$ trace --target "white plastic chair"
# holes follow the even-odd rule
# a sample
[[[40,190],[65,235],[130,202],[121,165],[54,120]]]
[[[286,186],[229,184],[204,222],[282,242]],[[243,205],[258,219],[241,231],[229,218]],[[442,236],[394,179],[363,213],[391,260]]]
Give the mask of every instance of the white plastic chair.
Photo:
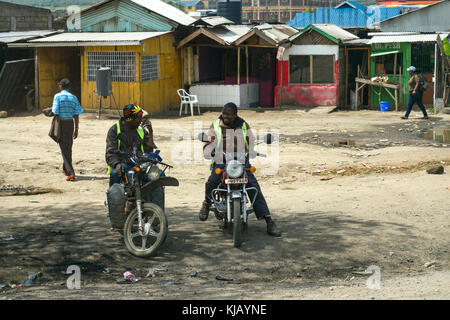
[[[183,105],[185,105],[184,112],[186,115],[187,111],[187,107],[189,104],[191,111],[191,115],[194,116],[194,104],[197,104],[198,108],[198,112],[200,115],[200,111],[199,102],[196,95],[191,95],[187,93],[184,89],[178,89],[177,92],[180,97],[181,101],[180,106],[180,110],[179,115],[181,116]]]

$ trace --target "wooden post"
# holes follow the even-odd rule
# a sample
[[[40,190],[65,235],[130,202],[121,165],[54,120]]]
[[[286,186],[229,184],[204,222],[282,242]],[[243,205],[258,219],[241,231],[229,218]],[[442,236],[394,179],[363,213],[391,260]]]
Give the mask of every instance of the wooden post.
[[[403,90],[402,87],[402,67],[400,64],[399,71],[399,98],[398,96],[399,102],[399,106],[403,105],[402,104],[401,102]]]
[[[283,62],[283,56],[282,54],[280,61],[281,70],[280,71],[280,78],[279,95],[278,106],[281,106],[282,93],[283,81],[283,67],[284,69]]]
[[[35,86],[35,108],[36,110],[40,110],[40,90],[39,71],[39,57],[38,48],[34,48],[34,53],[35,59],[34,63],[35,69],[35,80],[34,78]]]
[[[395,53],[394,60],[394,77],[396,77],[396,73],[397,61],[397,57],[398,53]]]
[[[398,91],[398,89],[394,89],[395,93],[395,102],[396,112],[398,112],[398,94],[399,96]]]
[[[237,58],[237,84],[240,85],[240,47],[238,47]]]
[[[188,63],[188,84],[191,85],[192,83],[192,79],[191,74],[192,70],[193,54],[192,47],[188,47],[187,49]]]
[[[358,104],[359,100],[358,102],[359,98],[358,100],[359,90],[359,85],[357,81],[356,80],[356,85],[355,100],[355,110],[358,110]]]
[[[348,49],[345,45],[345,53],[346,63],[345,80],[345,106],[348,106]]]

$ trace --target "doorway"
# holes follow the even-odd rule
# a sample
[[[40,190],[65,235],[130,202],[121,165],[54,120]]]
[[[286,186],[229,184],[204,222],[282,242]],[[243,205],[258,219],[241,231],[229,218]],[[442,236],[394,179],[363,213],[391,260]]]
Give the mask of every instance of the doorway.
[[[369,48],[346,48],[346,84],[345,103],[346,107],[350,107],[354,104],[356,91],[356,84],[355,79],[356,77],[363,78],[369,78],[370,71],[369,54]],[[361,92],[362,99],[360,100],[362,105],[369,106],[369,87],[365,86]]]

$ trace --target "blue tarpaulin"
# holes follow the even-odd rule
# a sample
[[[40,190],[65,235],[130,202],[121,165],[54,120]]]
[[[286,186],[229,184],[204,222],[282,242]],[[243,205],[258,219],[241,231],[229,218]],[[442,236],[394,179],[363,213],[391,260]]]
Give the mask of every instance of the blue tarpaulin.
[[[338,8],[317,8],[313,13],[297,13],[293,20],[287,22],[287,25],[297,28],[303,28],[311,24],[333,24],[342,27],[369,27],[374,24],[387,19],[417,8],[419,6],[399,6],[395,7],[377,6],[373,6],[365,7],[359,4],[356,8],[345,6]],[[353,4],[353,1],[349,2]]]

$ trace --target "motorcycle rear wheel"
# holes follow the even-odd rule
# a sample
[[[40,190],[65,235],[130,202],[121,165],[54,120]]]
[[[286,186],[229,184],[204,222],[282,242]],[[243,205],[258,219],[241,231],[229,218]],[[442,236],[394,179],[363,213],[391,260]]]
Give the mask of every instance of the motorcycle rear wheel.
[[[143,206],[143,211],[142,216],[145,227],[144,235],[141,235],[138,228],[138,214],[137,209],[134,209],[128,216],[125,223],[123,231],[124,241],[127,248],[130,253],[136,256],[143,257],[147,257],[153,255],[165,241],[168,233],[168,220],[163,210],[158,205],[151,203],[145,203]]]
[[[242,229],[241,216],[241,199],[234,199],[233,202],[233,243],[234,247],[240,247],[241,243],[242,243],[241,238]]]

